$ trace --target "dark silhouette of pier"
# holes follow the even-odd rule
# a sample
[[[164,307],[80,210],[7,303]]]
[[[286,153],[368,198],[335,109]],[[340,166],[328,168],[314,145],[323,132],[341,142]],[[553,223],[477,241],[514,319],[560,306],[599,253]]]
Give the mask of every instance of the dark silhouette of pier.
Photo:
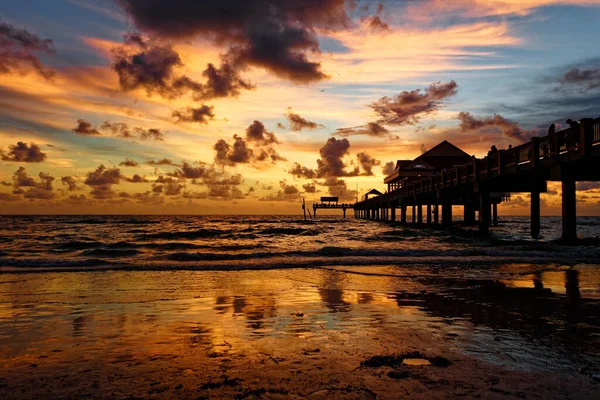
[[[529,142],[504,150],[497,150],[494,146],[488,155],[480,160],[474,157],[469,161],[449,168],[436,169],[423,160],[416,166],[427,172],[426,176],[417,176],[414,168],[403,176],[403,165],[407,165],[407,161],[400,160],[394,173],[386,178],[388,189],[387,193],[355,203],[353,207],[356,218],[390,221],[396,221],[396,210],[400,209],[400,221],[406,224],[407,208],[413,207],[412,220],[417,225],[439,224],[439,210],[441,206],[441,226],[448,228],[452,226],[452,206],[464,206],[464,224],[471,225],[478,223],[481,233],[488,233],[490,225],[498,225],[497,205],[509,198],[511,192],[531,193],[531,233],[534,238],[540,235],[540,193],[547,192],[547,181],[560,181],[562,185],[562,237],[565,242],[577,239],[576,224],[576,181],[600,181],[600,118],[592,119],[586,118],[577,123],[572,123],[570,128],[557,132],[550,128],[548,136],[531,138]],[[459,153],[451,155],[458,161],[461,157]],[[427,209],[425,222],[423,218],[423,206]],[[480,216],[476,222],[476,210]],[[451,160],[447,154],[445,160]]]
[[[313,218],[316,218],[317,214],[317,209],[342,209],[344,218],[346,218],[346,213],[347,209],[354,209],[354,203],[339,203],[339,197],[321,197],[320,201],[313,203],[312,207],[313,209]],[[305,203],[303,199],[303,204],[302,206],[303,210],[306,210]],[[306,215],[304,215],[304,216],[306,220]]]

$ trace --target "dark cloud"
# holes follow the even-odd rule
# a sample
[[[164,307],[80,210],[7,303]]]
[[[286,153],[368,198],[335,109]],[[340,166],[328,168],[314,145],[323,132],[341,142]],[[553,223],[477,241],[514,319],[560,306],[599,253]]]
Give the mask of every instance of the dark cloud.
[[[34,178],[28,176],[24,167],[20,167],[13,175],[14,188],[17,189],[21,187],[35,187],[36,183]]]
[[[143,177],[138,174],[134,174],[132,177],[123,177],[127,182],[134,183],[146,183],[150,181]]]
[[[292,185],[288,185],[286,181],[282,180],[279,184],[280,184],[280,189],[275,193],[273,193],[259,199],[259,201],[296,201],[301,198],[301,194],[297,187]]]
[[[100,129],[104,131],[108,131],[114,136],[124,138],[134,138],[135,136],[131,131],[129,127],[126,123],[120,123],[114,122],[104,121],[100,128]]]
[[[13,188],[14,186],[13,194],[23,194],[25,198],[32,199],[50,199],[54,198],[53,185],[55,178],[48,174],[43,172],[38,173],[39,181],[32,177],[28,176],[24,167],[20,167],[13,175]],[[21,189],[23,188],[27,188],[27,190]]]
[[[349,25],[349,17],[346,11],[345,0],[298,0],[294,1],[264,0],[245,1],[237,0],[207,0],[200,2],[193,0],[181,0],[176,2],[164,0],[118,0],[140,30],[157,36],[178,39],[200,36],[214,40],[218,45],[228,47],[226,56],[235,69],[253,66],[264,68],[285,79],[304,83],[323,79],[327,76],[321,71],[319,63],[309,60],[308,53],[320,51],[316,30],[335,30]]]
[[[249,82],[243,80],[240,77],[237,70],[231,65],[227,63],[223,63],[220,68],[216,68],[213,64],[209,63],[201,75],[206,78],[206,82],[203,86],[201,91],[194,92],[194,100],[199,101],[217,98],[238,97],[242,90],[254,90],[255,86]]]
[[[285,125],[281,124],[283,123],[278,122],[276,126],[277,126],[278,129],[286,129]]]
[[[369,105],[381,118],[377,123],[391,125],[411,125],[419,122],[422,118],[431,114],[439,110],[442,105],[443,100],[456,94],[458,85],[453,81],[446,83],[433,83],[422,92],[421,90],[405,91],[393,97],[384,97]]]
[[[287,159],[281,156],[273,147],[269,146],[269,147],[259,149],[253,151],[256,161],[261,162],[268,162],[274,164],[280,161],[287,161]]]
[[[83,182],[87,185],[93,186],[100,185],[107,185],[118,184],[122,176],[120,169],[115,167],[111,168],[107,168],[103,165],[101,165],[95,169],[97,170],[88,173],[85,181]]]
[[[42,152],[41,148],[37,144],[33,143],[28,144],[24,142],[17,142],[17,145],[9,145],[9,150],[6,154],[4,151],[0,150],[0,157],[2,161],[16,162],[35,163],[43,162],[47,157],[46,153]]]
[[[393,173],[395,170],[396,163],[392,161],[388,162],[382,167],[382,173],[386,176],[387,176]]]
[[[52,39],[42,39],[26,30],[16,28],[12,25],[0,21],[0,74],[13,73],[24,73],[31,69],[36,71],[45,78],[49,79],[54,75],[53,71],[44,66],[36,54],[37,53],[53,54],[54,52]]]
[[[246,130],[246,140],[249,142],[257,142],[263,145],[275,144],[279,143],[276,137],[273,133],[267,131],[263,123],[259,121],[255,120]]]
[[[134,128],[134,132],[137,134],[140,139],[144,140],[151,139],[159,141],[164,141],[164,135],[159,129],[153,128],[148,129],[140,128]]]
[[[115,48],[112,50],[114,58],[113,69],[117,72],[121,88],[126,91],[141,88],[145,89],[149,95],[157,93],[166,98],[174,98],[182,95],[173,88],[174,69],[183,65],[179,54],[172,49],[171,44],[149,43],[138,34],[127,34],[125,38],[125,46]]]
[[[237,164],[249,164],[253,159],[253,150],[248,146],[246,141],[237,135],[234,135],[234,143],[231,145],[222,139],[218,140],[213,147],[215,151],[215,162],[220,165],[234,166]]]
[[[169,176],[165,177],[160,175],[152,185],[152,191],[155,193],[162,193],[167,196],[176,196],[180,195],[185,186],[182,180]]]
[[[167,158],[162,158],[164,159],[156,160],[149,160],[145,163],[149,165],[160,166],[168,165],[172,166],[176,166],[178,165],[171,160]]]
[[[324,127],[324,125],[313,122],[306,119],[302,117],[298,114],[293,112],[289,107],[285,115],[289,123],[290,129],[293,131],[300,131],[303,129],[315,129],[319,127]]]
[[[381,163],[380,161],[375,159],[371,156],[369,155],[365,152],[362,152],[357,154],[357,158],[360,166],[362,167],[364,171],[363,175],[370,176],[374,175],[372,171],[372,170],[375,166],[379,166]]]
[[[142,140],[152,139],[160,141],[164,141],[164,135],[159,129],[151,128],[150,129],[139,127],[130,128],[126,123],[116,122],[104,121],[100,128],[103,131],[107,131],[111,134],[116,137],[133,139],[138,138]]]
[[[29,189],[23,194],[24,198],[31,199],[49,200],[54,198],[56,196],[55,195],[52,190],[48,190],[43,188],[36,187],[34,187]]]
[[[467,112],[460,112],[456,118],[460,121],[459,129],[461,133],[474,133],[484,131],[487,129],[495,129],[501,131],[506,136],[523,142],[538,134],[538,129],[536,128],[530,130],[526,130],[520,127],[518,123],[505,118],[500,115],[496,114],[486,117],[478,118]]]
[[[80,190],[81,189],[78,185],[78,182],[73,177],[69,176],[63,176],[65,177],[61,177],[61,183],[65,186],[67,186],[67,190],[70,191]]]
[[[114,60],[112,67],[118,75],[121,88],[126,91],[144,88],[149,96],[156,93],[165,98],[172,99],[179,97],[187,93],[191,93],[194,100],[199,101],[227,97],[237,97],[242,90],[251,90],[255,88],[252,84],[241,79],[236,68],[225,62],[218,69],[212,64],[208,64],[202,74],[206,79],[205,83],[198,82],[187,76],[178,74],[176,70],[184,65],[179,55],[169,43],[157,40],[148,40],[138,33],[130,33],[125,36],[124,45],[112,49]]]
[[[79,135],[88,136],[92,136],[101,135],[101,133],[92,126],[90,122],[87,121],[82,119],[78,119],[77,121],[78,125],[76,128],[72,129],[72,132]]]
[[[317,160],[318,167],[317,169],[319,178],[324,177],[331,177],[354,176],[359,175],[358,167],[350,171],[345,171],[346,165],[343,160],[343,157],[349,154],[350,143],[347,138],[341,139],[332,138],[328,139],[325,145],[320,150],[321,159]]]
[[[133,159],[127,158],[125,160],[119,163],[119,166],[134,167],[140,166],[139,165],[139,163]]]
[[[305,192],[308,193],[315,193],[317,190],[316,185],[312,183],[307,183],[309,184],[305,184],[302,186]]]
[[[203,192],[187,191],[183,193],[183,198],[194,199],[231,200],[245,198],[239,187],[244,182],[241,174],[229,174],[213,165],[198,161],[193,165],[187,162],[183,162],[181,168],[170,174],[169,175],[175,178],[182,179],[191,179],[193,184],[202,185],[206,186],[207,190]]]
[[[341,128],[337,129],[334,135],[343,137],[347,137],[357,135],[363,135],[382,138],[387,137],[391,137],[390,131],[380,124],[376,122],[370,122],[365,125],[347,128]],[[393,138],[398,138],[398,135]]]
[[[302,166],[296,163],[289,173],[300,178],[306,178],[310,179],[315,178],[337,177],[352,176],[356,176],[360,175],[360,169],[356,167],[350,171],[346,170],[347,165],[342,159],[349,154],[350,143],[347,138],[339,139],[332,137],[327,140],[325,145],[319,150],[321,158],[317,160],[317,169],[313,170]]]
[[[88,173],[84,183],[93,189],[90,193],[93,198],[103,200],[112,198],[116,196],[116,192],[112,188],[113,185],[117,185],[123,177],[119,169],[115,167],[111,168],[107,168],[103,165],[101,165],[94,170]]]
[[[195,167],[191,164],[185,161],[184,161],[180,169],[178,169],[173,173],[171,173],[172,176],[185,179],[198,179],[203,178],[209,174],[210,167],[208,164],[201,162],[197,163],[199,167]]]
[[[214,107],[210,106],[202,105],[201,107],[195,108],[189,107],[176,110],[172,112],[172,117],[177,119],[177,122],[196,122],[200,124],[207,124],[209,120],[213,120],[215,115],[214,112]]]
[[[581,69],[576,66],[565,73],[561,79],[561,83],[563,86],[567,85],[580,87],[583,92],[584,92],[600,87],[600,67],[598,67],[587,69]]]
[[[238,164],[262,164],[266,163],[274,164],[280,161],[286,161],[286,159],[280,156],[272,145],[279,143],[276,137],[273,133],[267,131],[263,124],[259,121],[254,121],[246,130],[246,140],[238,135],[233,136],[234,141],[231,145],[223,139],[218,140],[213,147],[215,151],[215,163],[224,166],[234,166]],[[256,147],[250,147],[250,143],[256,144]]]
[[[292,175],[297,177],[302,178],[312,179],[317,177],[317,171],[301,165],[298,163],[294,163],[294,165],[288,172]]]

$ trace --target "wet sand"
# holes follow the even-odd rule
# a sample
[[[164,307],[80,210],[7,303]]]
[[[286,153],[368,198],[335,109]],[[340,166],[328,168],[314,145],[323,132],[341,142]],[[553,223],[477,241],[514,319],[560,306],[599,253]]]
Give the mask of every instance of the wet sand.
[[[0,283],[0,398],[414,398],[598,398],[600,394],[600,283],[597,266],[521,266],[495,266],[468,278],[444,278],[440,274],[420,275],[400,267],[342,267],[260,271],[200,272],[180,271],[1,274]]]

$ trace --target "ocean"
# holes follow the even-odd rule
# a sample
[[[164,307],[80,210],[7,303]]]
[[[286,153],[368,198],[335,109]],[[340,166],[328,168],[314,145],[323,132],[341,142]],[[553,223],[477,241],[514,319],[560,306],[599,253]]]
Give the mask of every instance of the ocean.
[[[600,217],[579,217],[578,232],[585,240],[573,247],[560,244],[561,218],[542,217],[542,239],[530,239],[527,217],[503,217],[489,237],[481,237],[476,228],[426,229],[329,215],[306,221],[296,216],[2,216],[0,220],[0,399],[48,398],[396,398],[403,393],[415,398],[598,398],[600,373]]]
[[[452,232],[432,229],[419,229],[408,226],[334,216],[324,216],[308,222],[297,216],[1,216],[0,221],[0,271],[83,271],[104,269],[147,270],[224,270],[302,268],[338,265],[348,266],[398,265],[410,266],[413,272],[430,273],[431,267],[448,266],[444,274],[476,273],[479,266],[502,263],[521,263],[596,264],[600,255],[600,217],[578,217],[578,231],[581,237],[588,239],[582,246],[564,246],[559,244],[561,217],[542,217],[542,239],[533,240],[529,235],[529,217],[504,217],[488,238],[481,237],[476,228],[456,229]]]

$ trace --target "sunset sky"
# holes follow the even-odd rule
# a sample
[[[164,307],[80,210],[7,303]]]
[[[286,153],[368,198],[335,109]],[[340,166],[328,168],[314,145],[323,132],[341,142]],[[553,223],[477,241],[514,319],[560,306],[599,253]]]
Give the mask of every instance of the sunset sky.
[[[493,143],[499,148],[520,144],[535,135],[544,135],[551,123],[564,125],[566,118],[600,117],[600,0],[409,0],[403,1],[279,0],[26,0],[0,2],[0,214],[27,213],[277,214],[300,213],[300,198],[310,201],[324,195],[336,195],[347,201],[371,188],[385,189],[383,178],[397,159],[411,159],[445,139],[473,155],[484,156]],[[600,186],[596,183],[579,184],[578,214],[600,215]],[[560,215],[560,185],[549,183],[549,193],[542,196],[544,215]],[[503,214],[528,214],[528,195],[513,194],[512,201],[500,207]]]

